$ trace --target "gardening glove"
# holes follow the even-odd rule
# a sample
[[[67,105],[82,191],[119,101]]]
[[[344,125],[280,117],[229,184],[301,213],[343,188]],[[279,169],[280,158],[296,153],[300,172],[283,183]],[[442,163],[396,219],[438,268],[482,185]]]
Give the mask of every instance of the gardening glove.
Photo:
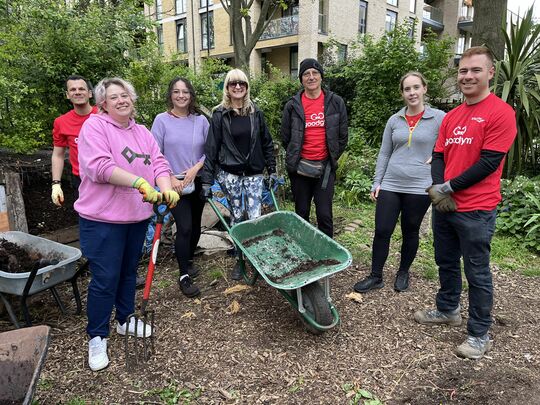
[[[449,181],[442,184],[436,184],[429,187],[425,190],[428,194],[433,204],[433,205],[437,205],[444,199],[450,195],[453,191]]]
[[[165,202],[166,202],[168,207],[170,208],[174,208],[178,203],[180,199],[180,196],[176,191],[172,190],[167,190],[162,192]]]
[[[140,177],[133,182],[132,187],[137,189],[143,196],[143,201],[148,202],[153,204],[162,202],[162,194],[154,189],[144,178]]]
[[[275,172],[271,172],[270,174],[269,172],[269,186],[272,187],[276,184],[278,183],[278,177],[276,173]]]
[[[52,187],[52,192],[51,196],[52,200],[53,203],[58,206],[62,206],[64,202],[64,195],[60,184],[53,184]]]
[[[455,200],[449,195],[448,195],[437,204],[434,204],[434,208],[438,211],[442,213],[445,213],[452,212],[456,211],[457,207]]]
[[[200,194],[201,199],[206,201],[207,200],[212,198],[212,194],[211,185],[209,184],[204,184],[203,182],[202,187]]]

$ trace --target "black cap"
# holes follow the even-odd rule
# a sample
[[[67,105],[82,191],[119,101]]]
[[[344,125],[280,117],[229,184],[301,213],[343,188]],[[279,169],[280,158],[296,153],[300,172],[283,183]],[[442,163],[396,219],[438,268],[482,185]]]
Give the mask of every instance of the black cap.
[[[302,80],[302,76],[305,71],[311,68],[313,68],[319,71],[323,78],[324,74],[323,68],[319,62],[315,59],[311,58],[306,58],[300,63],[299,72],[299,78],[301,82]]]

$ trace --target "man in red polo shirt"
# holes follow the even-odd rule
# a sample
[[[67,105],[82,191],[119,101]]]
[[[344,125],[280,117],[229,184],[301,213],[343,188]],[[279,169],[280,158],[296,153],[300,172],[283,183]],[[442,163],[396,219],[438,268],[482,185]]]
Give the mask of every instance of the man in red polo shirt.
[[[425,325],[445,324],[456,326],[461,325],[460,302],[462,283],[460,258],[463,259],[465,276],[468,282],[469,307],[467,328],[468,336],[465,342],[456,348],[458,356],[474,359],[482,358],[492,345],[488,332],[492,322],[493,286],[490,264],[491,239],[495,230],[496,208],[501,199],[500,182],[505,156],[513,143],[517,132],[514,109],[489,91],[489,81],[494,75],[493,57],[489,49],[482,47],[472,47],[462,54],[458,71],[458,83],[466,101],[448,113],[442,122],[434,150],[431,169],[433,185],[427,190],[434,206],[433,223],[435,259],[439,269],[440,288],[436,297],[436,309],[417,311],[414,315],[416,321]]]
[[[74,75],[68,77],[65,84],[66,90],[66,96],[73,105],[73,109],[55,119],[53,126],[53,151],[51,160],[52,162],[52,192],[51,197],[54,204],[58,206],[62,205],[64,201],[64,197],[61,185],[61,180],[64,164],[65,148],[69,148],[69,158],[72,169],[72,185],[75,190],[76,198],[78,198],[78,187],[80,183],[78,157],[78,135],[83,124],[91,114],[97,113],[97,108],[91,105],[89,101],[92,96],[92,91],[91,84],[84,78],[80,76]]]

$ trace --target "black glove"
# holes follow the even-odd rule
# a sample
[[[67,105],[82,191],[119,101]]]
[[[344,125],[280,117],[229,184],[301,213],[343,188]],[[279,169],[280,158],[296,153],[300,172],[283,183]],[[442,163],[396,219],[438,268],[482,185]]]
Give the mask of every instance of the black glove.
[[[452,212],[456,211],[457,207],[455,200],[449,195],[446,196],[446,197],[441,200],[438,204],[433,205],[436,210],[442,213],[445,213]]]
[[[212,195],[211,184],[207,184],[203,183],[202,186],[200,194],[201,199],[206,201],[207,200],[212,198]]]
[[[442,200],[450,196],[453,191],[450,185],[449,181],[442,184],[436,184],[431,186],[426,189],[431,200],[434,205],[438,205]]]

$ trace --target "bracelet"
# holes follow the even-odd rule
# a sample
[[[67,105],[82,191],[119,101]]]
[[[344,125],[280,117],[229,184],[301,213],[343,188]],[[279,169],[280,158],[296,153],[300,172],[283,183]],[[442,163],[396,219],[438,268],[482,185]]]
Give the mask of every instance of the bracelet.
[[[61,181],[59,180],[52,180],[52,185],[61,184]]]

